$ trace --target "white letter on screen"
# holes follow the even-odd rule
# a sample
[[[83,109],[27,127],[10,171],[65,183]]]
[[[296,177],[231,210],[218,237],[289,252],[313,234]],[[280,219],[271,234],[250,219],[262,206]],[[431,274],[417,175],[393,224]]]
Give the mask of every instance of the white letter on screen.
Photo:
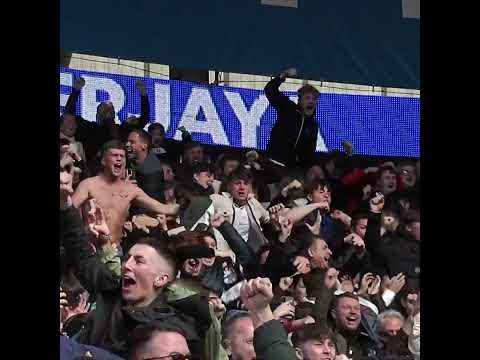
[[[68,73],[65,73],[61,72],[60,75],[60,85],[63,86],[71,87],[72,85],[72,74]],[[65,107],[68,100],[69,94],[64,94],[60,93],[60,105],[61,107]]]
[[[178,127],[184,126],[190,133],[196,132],[201,133],[210,134],[214,143],[220,145],[230,145],[208,90],[200,88],[193,88],[188,100]],[[206,121],[197,121],[196,118],[201,107],[206,117]],[[175,140],[181,140],[181,135],[178,130],[175,135]]]
[[[103,91],[107,92],[109,96],[108,100],[112,102],[116,111],[115,122],[120,123],[117,115],[122,109],[125,104],[125,95],[123,89],[118,83],[111,79],[87,76],[82,76],[85,80],[85,85],[81,92],[82,102],[81,100],[82,107],[81,112],[83,119],[91,121],[96,121],[96,116],[97,106],[101,103],[97,101],[96,95],[97,91]]]
[[[157,122],[163,125],[167,133],[170,125],[170,84],[155,83],[154,85],[155,93],[154,91],[155,99],[155,111],[154,122]]]
[[[243,101],[239,93],[225,91],[224,93],[230,104],[241,125],[242,133],[241,132],[242,145],[243,147],[252,148],[258,148],[257,139],[257,129],[260,125],[260,120],[267,108],[269,103],[265,95],[260,95],[251,106],[249,111],[247,110]]]

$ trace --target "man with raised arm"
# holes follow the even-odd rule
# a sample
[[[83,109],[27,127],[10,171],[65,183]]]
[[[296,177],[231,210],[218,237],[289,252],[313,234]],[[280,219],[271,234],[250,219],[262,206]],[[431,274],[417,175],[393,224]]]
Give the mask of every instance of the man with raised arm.
[[[315,158],[315,153],[317,144],[318,126],[315,115],[319,93],[317,89],[310,85],[304,85],[298,91],[298,105],[291,100],[279,91],[280,85],[285,81],[286,77],[296,77],[297,73],[296,69],[291,68],[271,80],[265,87],[265,94],[271,104],[277,112],[277,120],[271,132],[267,150],[271,170],[275,173],[280,174],[285,174],[286,168],[294,168],[298,166],[306,169],[313,165]]]
[[[141,129],[145,127],[149,120],[150,114],[150,108],[145,83],[138,79],[135,85],[141,99],[141,113],[140,117],[131,116],[119,126],[115,122],[116,113],[113,103],[109,101],[101,102],[97,108],[96,119],[84,119],[76,113],[76,106],[82,89],[85,85],[85,80],[81,77],[75,79],[73,89],[67,101],[62,119],[68,116],[73,124],[77,128],[76,139],[83,144],[87,160],[93,159],[106,141],[113,139],[125,139],[133,129]]]
[[[80,208],[89,198],[95,198],[105,214],[107,224],[111,234],[110,242],[119,244],[122,237],[122,230],[130,207],[133,203],[144,209],[153,213],[169,215],[177,215],[179,205],[169,205],[163,204],[150,197],[141,189],[136,185],[124,179],[126,160],[126,154],[124,146],[119,140],[113,140],[106,143],[103,148],[102,161],[103,171],[94,177],[86,179],[80,183],[72,197],[73,204],[76,208]]]

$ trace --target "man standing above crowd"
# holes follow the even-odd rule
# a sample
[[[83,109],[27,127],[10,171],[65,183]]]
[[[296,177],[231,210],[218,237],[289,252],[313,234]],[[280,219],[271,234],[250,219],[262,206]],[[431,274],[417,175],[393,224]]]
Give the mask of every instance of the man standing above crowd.
[[[111,237],[110,242],[117,244],[121,242],[123,226],[128,215],[131,204],[139,205],[138,206],[154,213],[169,215],[175,215],[178,211],[178,205],[166,205],[161,203],[150,197],[142,190],[137,186],[123,179],[126,162],[124,145],[119,141],[113,140],[104,144],[102,160],[103,171],[97,176],[86,179],[80,183],[72,197],[73,205],[79,209],[90,197],[96,199],[99,205],[105,213],[106,221],[111,233]]]
[[[314,162],[318,131],[318,126],[315,117],[315,112],[319,95],[319,91],[310,85],[304,85],[298,91],[298,106],[285,95],[279,91],[280,85],[284,82],[287,76],[292,77],[297,76],[297,71],[293,68],[285,71],[281,74],[270,81],[265,88],[265,93],[270,103],[277,110],[277,120],[270,134],[270,140],[267,147],[267,151],[269,159],[267,162],[272,170],[272,175],[279,177],[285,175],[286,168],[294,168],[298,166],[305,168],[312,166]]]

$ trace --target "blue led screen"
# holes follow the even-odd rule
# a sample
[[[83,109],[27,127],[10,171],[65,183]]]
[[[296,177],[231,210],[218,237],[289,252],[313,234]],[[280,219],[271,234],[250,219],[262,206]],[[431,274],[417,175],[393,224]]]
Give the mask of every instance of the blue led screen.
[[[185,126],[192,134],[194,140],[204,143],[265,150],[271,130],[276,120],[276,112],[269,104],[263,91],[231,87],[197,84],[181,81],[155,79],[75,70],[61,67],[60,72],[60,113],[62,112],[73,86],[74,78],[82,76],[85,80],[86,84],[81,93],[77,106],[77,113],[87,120],[94,121],[98,103],[107,100],[112,101],[117,112],[117,121],[123,121],[131,114],[140,115],[140,98],[135,88],[136,79],[141,79],[145,81],[150,102],[150,122],[158,122],[164,125],[167,132],[167,137],[181,138],[177,127]],[[352,142],[355,154],[385,156],[420,157],[420,98],[365,95],[355,95],[326,93],[321,95],[317,108],[317,119],[319,127],[317,151],[324,152],[342,148],[341,141],[346,140]],[[296,92],[286,92],[287,96],[296,102]]]

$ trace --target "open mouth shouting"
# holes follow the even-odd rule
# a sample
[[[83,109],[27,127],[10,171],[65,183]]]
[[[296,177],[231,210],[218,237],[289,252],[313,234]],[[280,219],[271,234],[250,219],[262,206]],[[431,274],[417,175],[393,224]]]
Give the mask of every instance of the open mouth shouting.
[[[121,162],[115,162],[113,165],[113,174],[116,176],[121,176],[123,172],[123,163]]]
[[[132,276],[124,274],[122,277],[122,292],[127,292],[131,291],[134,286],[136,285],[136,281]]]
[[[347,328],[354,329],[357,327],[360,321],[360,319],[359,315],[355,314],[348,314],[345,318],[345,323],[347,327]]]

